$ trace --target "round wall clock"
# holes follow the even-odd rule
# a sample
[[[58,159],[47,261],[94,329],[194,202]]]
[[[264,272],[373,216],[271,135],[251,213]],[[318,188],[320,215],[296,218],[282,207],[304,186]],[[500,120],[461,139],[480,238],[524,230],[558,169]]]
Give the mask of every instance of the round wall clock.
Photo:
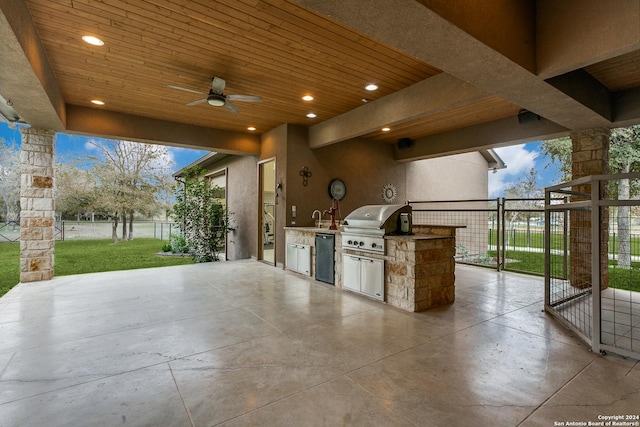
[[[346,193],[346,186],[344,182],[340,179],[333,179],[330,183],[328,189],[330,195],[332,199],[341,200],[345,197]]]
[[[397,191],[396,187],[392,184],[388,183],[383,186],[382,193],[382,197],[385,202],[389,204],[393,203],[396,199],[397,195]]]

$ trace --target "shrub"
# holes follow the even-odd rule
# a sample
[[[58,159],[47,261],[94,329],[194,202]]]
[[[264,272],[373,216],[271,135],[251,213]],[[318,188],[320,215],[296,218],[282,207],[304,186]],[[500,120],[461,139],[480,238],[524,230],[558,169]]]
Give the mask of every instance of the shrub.
[[[195,262],[207,262],[219,259],[219,250],[224,247],[226,235],[229,230],[229,214],[219,197],[221,191],[218,186],[214,186],[203,176],[205,171],[201,168],[196,167],[185,170],[183,185],[176,186],[176,202],[172,211],[173,217],[182,225],[182,233],[190,254]]]

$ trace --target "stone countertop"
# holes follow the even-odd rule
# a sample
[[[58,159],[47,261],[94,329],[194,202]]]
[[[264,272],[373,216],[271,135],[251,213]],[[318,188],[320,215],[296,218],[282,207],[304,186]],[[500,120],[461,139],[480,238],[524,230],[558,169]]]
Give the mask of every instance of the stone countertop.
[[[306,232],[318,233],[327,234],[338,234],[343,231],[341,227],[337,230],[330,230],[329,228],[307,227],[292,226],[291,226],[284,227],[284,230],[289,230],[293,231]]]
[[[387,239],[406,240],[418,240],[441,239],[451,237],[433,234],[421,234],[399,235],[390,234],[383,236]],[[283,228],[286,230],[309,233],[334,234],[339,234],[343,231],[340,227],[338,230],[331,230],[327,228],[307,227],[288,226]],[[461,228],[456,226],[443,226],[441,227],[456,228]]]
[[[414,227],[423,227],[442,228],[454,228],[456,229],[461,228],[465,228],[468,226],[464,225],[452,225],[432,224],[413,224]]]
[[[412,241],[421,240],[444,239],[450,238],[453,236],[447,236],[432,234],[421,234],[399,235],[395,235],[392,234],[388,235],[384,235],[385,239],[402,240]]]

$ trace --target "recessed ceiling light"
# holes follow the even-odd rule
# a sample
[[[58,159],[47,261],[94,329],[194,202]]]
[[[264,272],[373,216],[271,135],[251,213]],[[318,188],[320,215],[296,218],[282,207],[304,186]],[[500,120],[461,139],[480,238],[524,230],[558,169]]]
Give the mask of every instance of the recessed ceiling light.
[[[82,36],[82,40],[89,44],[96,46],[102,46],[104,45],[104,41],[96,37],[92,36],[84,35],[86,36]]]
[[[384,132],[389,132],[391,129],[389,127],[385,127],[380,130]]]
[[[306,116],[306,117],[311,118],[315,118],[318,116],[314,113],[308,113]]]
[[[365,88],[368,91],[374,91],[378,89],[378,86],[375,84],[372,83],[365,86]]]
[[[301,98],[305,101],[311,101],[315,98],[314,97],[310,95],[306,95]]]
[[[96,105],[105,105],[105,102],[102,101],[97,99],[93,99],[92,101],[91,99],[91,103],[95,104]]]
[[[250,131],[255,131],[256,129],[255,127],[251,126],[250,126],[246,129]]]

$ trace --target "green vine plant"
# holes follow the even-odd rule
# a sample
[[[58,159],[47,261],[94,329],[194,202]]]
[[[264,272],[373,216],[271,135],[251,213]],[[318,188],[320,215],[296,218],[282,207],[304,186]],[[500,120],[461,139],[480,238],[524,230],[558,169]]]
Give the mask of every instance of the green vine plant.
[[[175,188],[176,201],[171,213],[175,221],[180,224],[182,235],[191,256],[196,263],[220,260],[220,252],[224,249],[227,232],[231,231],[229,224],[231,214],[224,205],[223,190],[217,186],[213,186],[205,177],[206,170],[196,166],[184,171],[183,180],[179,180]]]

